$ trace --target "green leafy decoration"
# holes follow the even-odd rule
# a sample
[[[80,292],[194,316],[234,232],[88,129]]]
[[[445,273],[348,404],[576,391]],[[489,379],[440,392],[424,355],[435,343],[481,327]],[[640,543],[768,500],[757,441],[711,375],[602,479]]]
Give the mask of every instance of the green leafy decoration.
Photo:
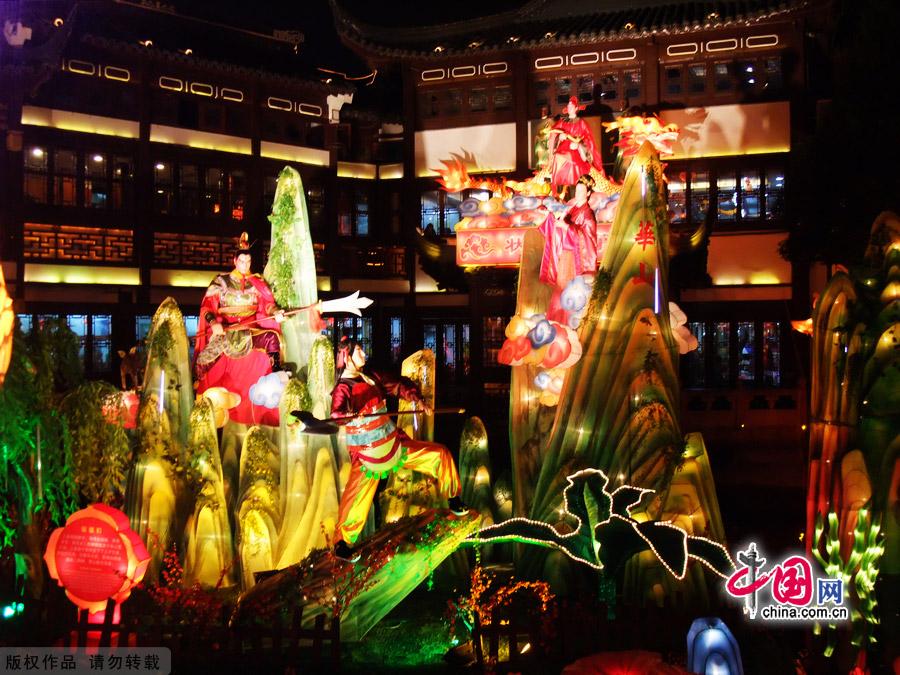
[[[131,445],[125,429],[118,421],[118,412],[122,406],[122,393],[107,382],[89,382],[75,389],[62,400],[60,409],[67,421],[71,436],[71,448],[73,464],[73,475],[78,489],[87,501],[116,505],[121,503],[126,481],[126,471],[131,459]]]
[[[57,381],[61,386],[65,381],[62,376],[57,378],[51,369],[40,371],[35,364],[52,364],[56,358],[53,349],[65,344],[65,339],[56,339],[44,334],[45,330],[61,333],[69,329],[63,325],[45,326],[35,327],[27,340],[17,328],[14,338],[12,355],[4,385],[0,390],[0,550],[13,546],[21,528],[32,526],[39,511],[47,512],[51,524],[61,524],[69,514],[77,508],[75,485],[71,475],[71,456],[66,421],[55,412],[55,393]],[[40,434],[40,465],[38,461],[38,434]]]
[[[562,535],[553,524],[522,518],[514,518],[483,529],[476,536],[475,543],[511,541],[558,549],[573,559],[613,576],[633,555],[650,549],[676,578],[683,579],[689,558],[698,559],[724,578],[733,571],[734,565],[726,549],[718,543],[699,537],[690,536],[682,529],[670,524],[656,521],[637,522],[629,513],[645,496],[653,491],[625,485],[611,493],[607,491],[608,478],[601,470],[587,469],[567,477],[568,484],[563,493],[564,505],[559,514],[567,525],[574,521],[574,529]]]

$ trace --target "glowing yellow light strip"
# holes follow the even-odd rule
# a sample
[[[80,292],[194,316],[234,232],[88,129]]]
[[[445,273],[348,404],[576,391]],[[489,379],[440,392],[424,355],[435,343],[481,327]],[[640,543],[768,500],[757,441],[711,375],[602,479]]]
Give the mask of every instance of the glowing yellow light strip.
[[[266,141],[261,141],[260,153],[261,157],[318,166],[328,166],[330,162],[330,155],[328,151],[300,146],[296,146]]]
[[[379,166],[378,171],[378,176],[380,180],[398,179],[403,178],[404,172],[403,163],[397,163],[395,164],[387,164]]]
[[[179,145],[200,149],[220,151],[247,155],[251,154],[251,139],[227,135],[152,124],[150,131],[150,141],[160,143]]]
[[[21,121],[23,125],[40,126],[84,133],[131,138],[139,138],[139,123],[135,121],[120,119],[25,105],[22,109]]]
[[[375,179],[377,177],[378,167],[373,164],[363,163],[345,162],[339,161],[337,164],[337,176],[343,178]]]
[[[104,267],[84,265],[70,265],[26,263],[24,274],[25,283],[51,283],[74,284],[111,285],[124,285],[135,286],[140,285],[140,274],[138,268],[122,267]]]
[[[206,288],[217,274],[212,270],[187,270],[165,269],[151,269],[151,285],[158,286],[185,287]]]
[[[717,153],[705,153],[701,151],[683,153],[676,151],[666,160],[673,160],[724,157],[751,155],[785,153],[790,152],[791,148],[789,142],[784,144],[761,147],[753,147],[737,149],[732,151]]]

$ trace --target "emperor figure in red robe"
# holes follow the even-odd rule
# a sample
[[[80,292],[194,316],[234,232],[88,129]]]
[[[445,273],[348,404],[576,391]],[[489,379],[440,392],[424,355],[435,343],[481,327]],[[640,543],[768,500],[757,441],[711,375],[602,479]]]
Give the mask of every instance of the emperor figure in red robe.
[[[255,412],[248,396],[249,389],[262,376],[280,367],[280,324],[284,319],[283,313],[277,306],[271,289],[261,276],[250,272],[252,259],[247,234],[243,232],[233,258],[234,268],[229,273],[217,275],[210,284],[201,304],[195,348],[195,367],[198,394],[212,387],[223,387],[241,396],[242,402],[229,413],[233,420],[244,423],[278,424],[278,410],[261,409]]]
[[[407,377],[396,378],[387,373],[366,368],[366,353],[357,341],[343,337],[338,350],[336,365],[341,372],[332,394],[332,417],[341,418],[352,415],[367,415],[345,422],[347,448],[351,458],[350,474],[342,496],[334,539],[336,556],[349,560],[355,557],[351,548],[359,536],[368,516],[380,479],[401,468],[417,471],[436,479],[440,494],[449,500],[449,508],[459,516],[467,511],[459,498],[460,480],[452,455],[446,446],[437,443],[410,439],[387,415],[373,416],[387,411],[385,396],[391,395],[417,403],[421,409],[428,410],[415,383]]]
[[[591,166],[603,173],[601,153],[586,122],[578,117],[578,111],[584,108],[579,105],[576,97],[570,97],[564,116],[550,129],[548,141],[549,159],[549,168],[551,175],[551,186],[555,192],[559,187],[575,185],[582,175],[590,174]]]

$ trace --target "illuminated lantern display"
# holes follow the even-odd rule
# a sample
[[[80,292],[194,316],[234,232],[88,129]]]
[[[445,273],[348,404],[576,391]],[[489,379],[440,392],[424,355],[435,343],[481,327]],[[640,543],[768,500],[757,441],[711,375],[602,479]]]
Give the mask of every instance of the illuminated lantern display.
[[[687,664],[691,672],[700,673],[714,673],[724,675],[743,675],[742,663],[738,643],[726,625],[719,618],[699,618],[693,622],[687,636],[687,647],[688,653]]]
[[[15,317],[12,306],[12,300],[7,293],[3,276],[2,269],[0,269],[0,386],[2,386],[11,357],[13,336],[14,319]]]
[[[217,428],[223,428],[229,419],[228,411],[241,403],[241,396],[222,387],[211,387],[203,392],[201,396],[207,399],[212,403],[214,415],[215,424]]]
[[[72,514],[63,528],[58,528],[51,534],[44,558],[51,576],[64,588],[68,597],[76,606],[93,614],[104,610],[109,598],[120,604],[128,598],[133,587],[142,580],[150,561],[150,556],[142,540],[130,527],[128,518],[119,510],[103,504],[95,504]]]

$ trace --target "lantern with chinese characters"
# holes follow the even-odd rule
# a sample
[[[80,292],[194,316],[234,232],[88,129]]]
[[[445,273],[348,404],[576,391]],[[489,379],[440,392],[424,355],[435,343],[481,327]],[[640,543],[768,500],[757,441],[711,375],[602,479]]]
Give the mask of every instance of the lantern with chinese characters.
[[[2,269],[0,269],[0,386],[2,386],[11,357],[13,338],[15,316],[12,305],[12,300],[7,293],[4,279]]]
[[[127,516],[119,510],[103,504],[95,504],[70,515],[65,526],[52,532],[44,557],[50,574],[65,590],[68,597],[78,607],[92,614],[104,610],[109,598],[120,604],[128,598],[133,587],[142,580],[151,559],[142,540],[130,527]]]

